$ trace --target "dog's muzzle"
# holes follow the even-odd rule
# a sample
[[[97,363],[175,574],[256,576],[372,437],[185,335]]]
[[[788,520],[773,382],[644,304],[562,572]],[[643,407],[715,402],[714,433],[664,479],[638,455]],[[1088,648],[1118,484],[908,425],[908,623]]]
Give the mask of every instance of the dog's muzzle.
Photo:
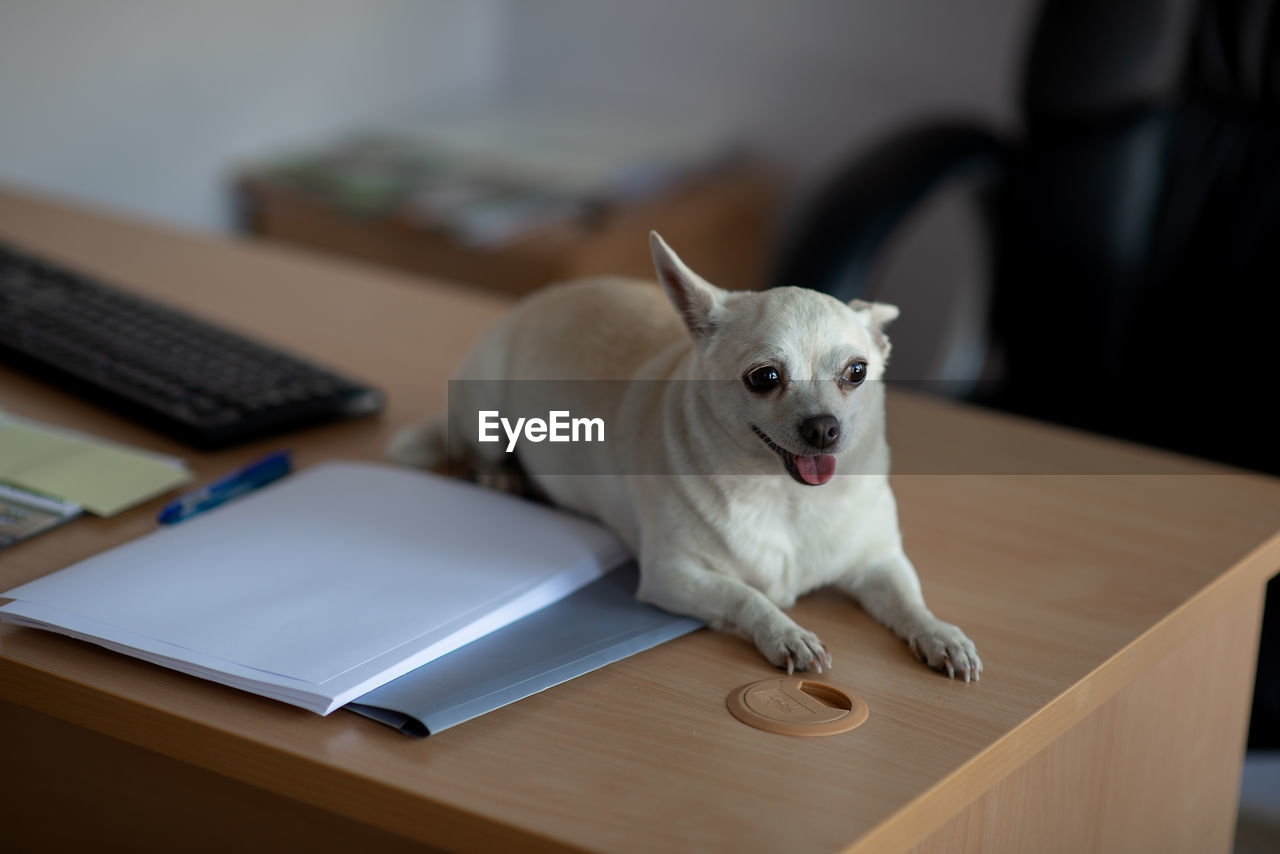
[[[781,447],[756,426],[752,425],[753,432],[781,458],[788,473],[799,483],[811,486],[819,486],[829,482],[834,475],[836,466],[835,456],[828,454],[817,454],[809,455],[793,453]]]

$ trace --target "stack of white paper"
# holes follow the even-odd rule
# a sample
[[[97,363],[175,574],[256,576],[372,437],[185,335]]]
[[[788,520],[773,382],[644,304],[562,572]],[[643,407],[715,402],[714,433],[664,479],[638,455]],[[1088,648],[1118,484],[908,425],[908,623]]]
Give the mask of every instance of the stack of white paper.
[[[573,592],[627,559],[625,546],[596,524],[551,508],[431,474],[366,463],[329,463],[301,473],[239,500],[1,594],[16,601],[0,606],[0,620],[60,632],[182,671],[326,714],[364,693]]]

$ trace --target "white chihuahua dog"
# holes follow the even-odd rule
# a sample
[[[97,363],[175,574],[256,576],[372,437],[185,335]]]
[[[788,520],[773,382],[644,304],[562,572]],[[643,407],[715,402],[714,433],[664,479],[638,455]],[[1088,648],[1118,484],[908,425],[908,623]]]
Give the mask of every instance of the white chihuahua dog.
[[[895,306],[856,300],[847,304],[819,292],[791,286],[750,293],[723,291],[694,274],[654,232],[650,242],[656,269],[669,302],[653,284],[606,277],[549,287],[527,298],[481,339],[458,374],[455,383],[449,416],[404,430],[392,441],[390,456],[404,464],[434,466],[458,456],[479,473],[509,472],[514,455],[524,476],[553,503],[602,520],[630,546],[640,565],[639,599],[746,635],[772,664],[791,671],[830,667],[832,657],[820,639],[783,613],[800,595],[834,584],[907,643],[918,659],[954,678],[978,679],[983,667],[974,645],[959,628],[936,618],[925,605],[917,575],[902,546],[894,497],[888,483],[882,379],[890,347],[883,328],[899,314]],[[509,454],[507,442],[479,442],[476,412],[512,406],[522,382],[567,380],[560,392],[580,395],[568,407],[600,417],[611,431],[609,442],[574,446],[581,468],[566,472],[560,447],[526,441]]]

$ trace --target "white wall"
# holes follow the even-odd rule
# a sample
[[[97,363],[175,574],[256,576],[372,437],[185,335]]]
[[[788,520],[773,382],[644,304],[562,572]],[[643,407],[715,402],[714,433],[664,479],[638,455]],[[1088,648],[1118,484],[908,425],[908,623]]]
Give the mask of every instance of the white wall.
[[[784,168],[794,197],[848,153],[904,120],[948,109],[1010,122],[1024,32],[1034,0],[582,0],[111,0],[0,0],[0,179],[199,228],[225,228],[227,173],[234,165],[371,122],[393,121],[422,108],[476,97],[556,100],[654,112],[715,115]]]
[[[503,9],[500,0],[256,0],[252,3],[239,0],[0,0],[0,180],[56,193],[194,227],[216,229],[227,225],[226,177],[233,164],[428,104],[491,91],[500,82]]]
[[[901,122],[941,112],[973,114],[1003,125],[1012,123],[1026,30],[1037,4],[1032,0],[721,0],[509,0],[506,30],[507,84],[516,96],[627,104],[656,112],[709,113],[742,130],[750,142],[782,165],[798,186],[830,170],[840,157]]]

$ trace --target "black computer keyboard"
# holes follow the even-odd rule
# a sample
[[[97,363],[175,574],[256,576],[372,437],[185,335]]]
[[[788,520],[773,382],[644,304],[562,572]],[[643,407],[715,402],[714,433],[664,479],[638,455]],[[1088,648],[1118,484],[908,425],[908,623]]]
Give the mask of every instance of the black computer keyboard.
[[[319,422],[376,413],[385,401],[379,391],[190,315],[5,244],[0,244],[0,360],[52,379],[182,441],[203,448],[220,447]]]

